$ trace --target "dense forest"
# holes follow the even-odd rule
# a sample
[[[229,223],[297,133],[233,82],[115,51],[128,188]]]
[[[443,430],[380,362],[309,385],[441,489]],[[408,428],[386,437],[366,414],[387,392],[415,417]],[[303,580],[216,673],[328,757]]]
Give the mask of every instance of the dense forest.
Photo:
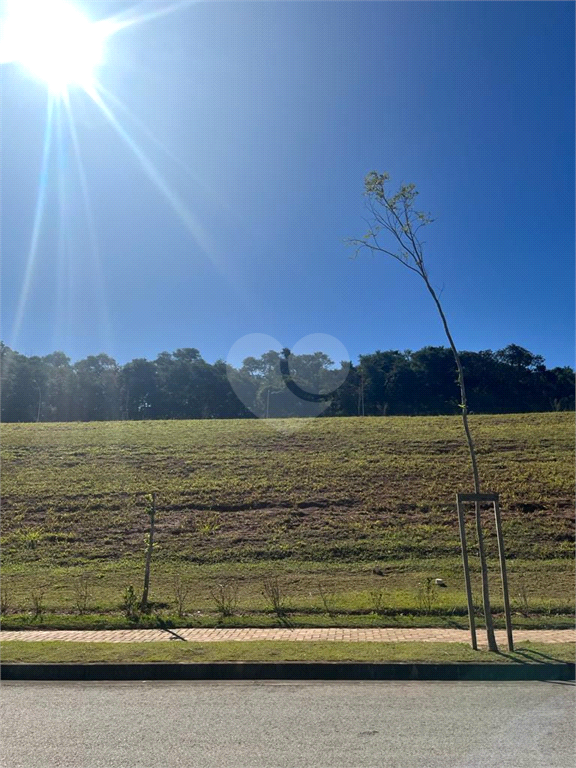
[[[258,358],[247,357],[240,368],[229,367],[223,359],[208,364],[195,347],[160,353],[154,361],[140,358],[121,365],[104,353],[73,363],[63,352],[27,357],[1,344],[1,415],[4,422],[119,420],[124,419],[212,419],[307,416],[406,415],[458,414],[459,393],[452,351],[443,347],[425,347],[416,352],[388,350],[360,356],[357,366],[344,361],[336,364],[323,353],[288,356],[291,378],[306,392],[331,394],[321,404],[301,399],[286,388],[280,369],[281,354],[272,350]],[[542,357],[514,344],[498,351],[462,352],[470,409],[476,413],[540,412],[558,410],[574,410],[574,371],[569,367],[546,368]]]

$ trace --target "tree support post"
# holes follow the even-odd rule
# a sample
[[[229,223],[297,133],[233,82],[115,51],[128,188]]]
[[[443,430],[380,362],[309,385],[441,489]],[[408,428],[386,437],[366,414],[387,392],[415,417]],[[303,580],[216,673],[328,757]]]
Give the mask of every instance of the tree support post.
[[[481,538],[482,532],[480,524],[480,505],[484,503],[492,504],[494,510],[497,536],[505,615],[508,646],[509,651],[514,651],[508,584],[499,501],[498,493],[479,493],[477,494],[457,494],[457,502],[465,577],[472,642],[472,646],[475,650],[475,628],[473,631],[473,608],[468,561],[466,539],[464,528],[464,520],[463,503],[474,503],[476,508],[477,532]],[[492,625],[491,616],[485,616],[487,628]],[[488,633],[489,649],[492,650],[490,640],[490,633]]]
[[[474,608],[472,596],[467,546],[465,524],[464,512],[459,494],[457,494],[457,505],[462,555],[463,566],[467,599],[468,614],[471,639],[471,645],[474,651],[478,649],[475,621]]]
[[[501,575],[505,614],[507,636],[508,648],[510,652],[514,651],[511,615],[510,606],[507,575],[504,546],[502,527],[498,495],[496,494],[493,502],[497,535]]]

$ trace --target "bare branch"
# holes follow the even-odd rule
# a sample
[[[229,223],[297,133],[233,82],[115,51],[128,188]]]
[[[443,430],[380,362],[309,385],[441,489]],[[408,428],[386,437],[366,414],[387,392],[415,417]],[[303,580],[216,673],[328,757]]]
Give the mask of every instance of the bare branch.
[[[349,245],[356,246],[355,256],[363,249],[367,249],[373,252],[383,253],[384,254],[390,256],[400,262],[402,265],[421,276],[421,274],[419,270],[412,266],[403,259],[398,254],[388,250],[378,244],[376,237],[372,233],[368,233],[375,243],[373,246],[368,240],[358,239],[347,239],[345,242]]]

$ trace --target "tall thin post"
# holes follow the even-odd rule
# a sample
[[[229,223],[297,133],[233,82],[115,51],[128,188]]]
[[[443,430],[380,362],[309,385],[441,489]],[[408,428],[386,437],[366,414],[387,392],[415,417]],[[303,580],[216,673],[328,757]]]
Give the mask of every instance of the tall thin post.
[[[512,626],[507,574],[504,547],[501,518],[498,497],[493,502],[494,508],[500,565],[503,595],[504,601],[507,638],[509,652],[514,650]]]
[[[484,544],[481,516],[481,504],[476,500],[475,505],[476,529],[481,569],[482,587],[483,603],[488,647],[491,652],[498,652],[498,648],[496,643],[492,616],[489,595],[489,589],[488,574]]]
[[[156,493],[152,491],[151,498],[151,503],[149,508],[150,524],[145,566],[144,583],[141,605],[141,609],[144,613],[147,609],[150,577],[151,559],[153,547],[154,530],[155,524],[156,500]]]
[[[464,572],[468,611],[471,640],[471,645],[473,650],[477,650],[477,641],[473,600],[472,595],[469,566],[468,557],[465,524],[464,513],[461,501],[457,493],[457,505],[461,543],[463,567]]]

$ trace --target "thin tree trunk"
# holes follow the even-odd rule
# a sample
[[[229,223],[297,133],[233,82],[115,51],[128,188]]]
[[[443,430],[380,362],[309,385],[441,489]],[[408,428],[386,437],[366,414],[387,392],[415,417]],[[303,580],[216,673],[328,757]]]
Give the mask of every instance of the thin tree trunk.
[[[150,511],[150,524],[148,544],[146,555],[144,580],[143,595],[142,594],[141,608],[142,612],[146,612],[148,605],[148,598],[150,577],[151,561],[153,546],[153,542],[155,522],[156,500],[156,494],[152,492],[152,499]]]
[[[469,429],[467,403],[463,370],[459,353],[452,338],[445,315],[440,302],[424,271],[422,276],[439,312],[449,344],[454,356],[458,372],[458,377],[461,395],[461,414],[471,460],[473,472],[475,493],[480,494],[480,483],[475,446]],[[481,521],[480,503],[476,502],[475,507],[476,527],[479,550],[479,556],[481,568],[483,606],[485,618],[487,638],[489,650],[497,652],[498,648],[495,638],[489,595],[488,574]]]

